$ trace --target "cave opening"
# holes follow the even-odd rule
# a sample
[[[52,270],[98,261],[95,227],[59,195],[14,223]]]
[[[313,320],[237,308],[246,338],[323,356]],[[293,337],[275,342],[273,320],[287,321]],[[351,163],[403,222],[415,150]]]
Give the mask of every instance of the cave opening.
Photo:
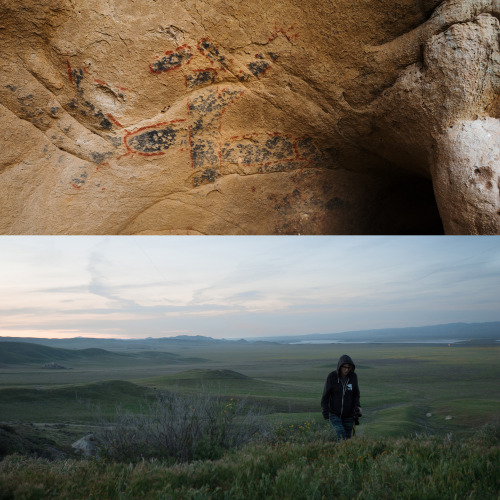
[[[435,197],[431,180],[417,175],[394,176],[387,184],[386,188],[381,191],[373,205],[373,209],[370,213],[363,228],[364,234],[385,235],[444,235],[444,230]]]

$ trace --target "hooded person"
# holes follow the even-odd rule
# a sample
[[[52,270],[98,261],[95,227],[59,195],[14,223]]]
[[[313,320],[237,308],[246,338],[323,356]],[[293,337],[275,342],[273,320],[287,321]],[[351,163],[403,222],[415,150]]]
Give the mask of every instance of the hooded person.
[[[342,355],[339,360],[337,365],[337,369],[329,374],[326,380],[321,401],[322,413],[325,420],[329,420],[336,433],[337,441],[351,438],[352,434],[355,417],[361,416],[360,397],[360,393],[357,376],[355,372],[355,364],[349,355]]]

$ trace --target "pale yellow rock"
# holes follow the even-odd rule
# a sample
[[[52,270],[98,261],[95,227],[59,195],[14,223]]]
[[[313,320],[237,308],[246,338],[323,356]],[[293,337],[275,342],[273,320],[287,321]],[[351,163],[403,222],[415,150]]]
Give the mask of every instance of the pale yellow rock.
[[[499,194],[500,67],[499,0],[328,0],[300,1],[150,0],[45,0],[0,0],[0,119],[0,234],[414,234],[429,233],[500,234]]]

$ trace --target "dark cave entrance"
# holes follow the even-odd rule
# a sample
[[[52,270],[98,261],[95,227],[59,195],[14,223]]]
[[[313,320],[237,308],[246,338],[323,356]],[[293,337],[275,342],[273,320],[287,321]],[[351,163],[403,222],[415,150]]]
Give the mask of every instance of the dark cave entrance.
[[[393,177],[385,189],[381,190],[375,201],[373,209],[366,219],[362,232],[363,234],[386,235],[444,235],[444,230],[436,202],[431,180],[419,176],[405,175],[400,177]]]

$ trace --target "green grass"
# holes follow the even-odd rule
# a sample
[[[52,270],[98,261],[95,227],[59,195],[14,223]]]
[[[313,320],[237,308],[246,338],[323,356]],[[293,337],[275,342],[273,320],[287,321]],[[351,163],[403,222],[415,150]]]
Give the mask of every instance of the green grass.
[[[496,426],[465,440],[455,441],[446,438],[380,439],[356,438],[340,444],[314,439],[303,442],[286,441],[248,446],[228,453],[219,460],[198,461],[191,464],[169,465],[160,461],[142,462],[131,464],[91,460],[70,460],[50,462],[44,460],[10,456],[0,462],[0,499],[21,498],[51,499],[58,498],[86,499],[91,498],[124,499],[142,498],[155,499],[281,499],[285,498],[304,499],[339,498],[380,499],[453,499],[457,498],[496,499],[500,493],[500,479],[498,475],[500,460],[500,430]]]
[[[362,429],[362,434],[368,434],[375,437],[409,435],[426,432],[428,429],[420,417],[422,413],[421,409],[412,405],[409,404],[405,405],[400,405],[380,410],[377,412],[375,421],[369,425],[369,430]]]
[[[197,369],[166,376],[137,380],[137,383],[160,389],[166,389],[192,393],[205,392],[216,395],[222,395],[230,397],[248,397],[253,400],[274,408],[278,411],[289,409],[293,406],[293,411],[300,409],[304,411],[312,411],[317,408],[318,402],[317,390],[309,391],[304,391],[296,382],[287,384],[256,379],[232,370],[223,370]]]
[[[13,371],[17,373],[29,373],[29,370],[36,371],[44,370],[44,377],[50,376],[50,372],[58,372],[69,379],[73,378],[73,370],[83,370],[87,371],[104,367],[108,370],[119,370],[124,367],[165,366],[174,366],[189,363],[199,365],[205,362],[204,358],[194,356],[185,357],[175,353],[163,351],[114,352],[98,348],[90,348],[73,350],[49,347],[37,344],[18,342],[0,342],[0,368],[6,374]],[[56,363],[64,368],[55,370],[46,368],[45,364]]]
[[[113,413],[118,406],[130,409],[138,409],[148,396],[152,394],[152,390],[124,381],[107,381],[103,382],[41,390],[20,388],[0,389],[0,421],[35,422],[57,422],[72,423],[93,422],[97,406],[105,413]]]
[[[139,410],[146,396],[153,388],[193,393],[200,391],[235,398],[245,397],[254,402],[259,402],[276,415],[299,415],[295,421],[314,419],[321,422],[320,399],[326,375],[336,367],[338,356],[349,353],[356,362],[364,413],[358,433],[365,436],[407,436],[417,432],[444,434],[449,432],[468,434],[477,427],[495,419],[500,412],[497,384],[500,377],[500,346],[461,346],[366,344],[340,345],[244,345],[238,344],[197,345],[172,347],[169,352],[129,352],[99,360],[94,350],[93,362],[76,361],[72,370],[46,370],[33,365],[0,367],[0,422],[18,424],[37,422],[56,424],[92,423],[94,405],[98,404],[110,414],[117,405]]]
[[[41,367],[44,362],[56,361],[54,353],[35,349],[33,356],[0,367],[0,421],[9,424],[20,436],[26,435],[25,450],[33,443],[41,448],[46,442],[67,452],[72,442],[93,429],[97,404],[108,417],[118,407],[140,413],[156,390],[173,390],[193,394],[200,391],[228,398],[244,398],[264,405],[270,413],[266,417],[278,430],[275,440],[227,452],[221,459],[174,465],[159,461],[125,464],[100,460],[59,459],[53,462],[11,455],[0,461],[0,499],[13,498],[246,498],[409,498],[464,498],[499,499],[499,426],[480,431],[483,425],[497,421],[500,408],[498,389],[500,346],[465,346],[457,347],[413,345],[195,345],[188,347],[171,348],[171,352],[133,352],[119,353],[69,351],[66,370],[46,370]],[[332,429],[320,414],[320,399],[326,375],[335,368],[339,355],[349,353],[357,365],[364,414],[354,440],[338,445],[332,442]]]
[[[7,365],[12,365],[42,363],[46,363],[54,361],[62,362],[63,361],[73,361],[75,360],[88,362],[93,361],[99,361],[101,362],[119,358],[124,355],[115,353],[97,348],[90,348],[79,350],[75,350],[56,348],[36,344],[19,342],[2,342],[0,353],[0,363]]]

